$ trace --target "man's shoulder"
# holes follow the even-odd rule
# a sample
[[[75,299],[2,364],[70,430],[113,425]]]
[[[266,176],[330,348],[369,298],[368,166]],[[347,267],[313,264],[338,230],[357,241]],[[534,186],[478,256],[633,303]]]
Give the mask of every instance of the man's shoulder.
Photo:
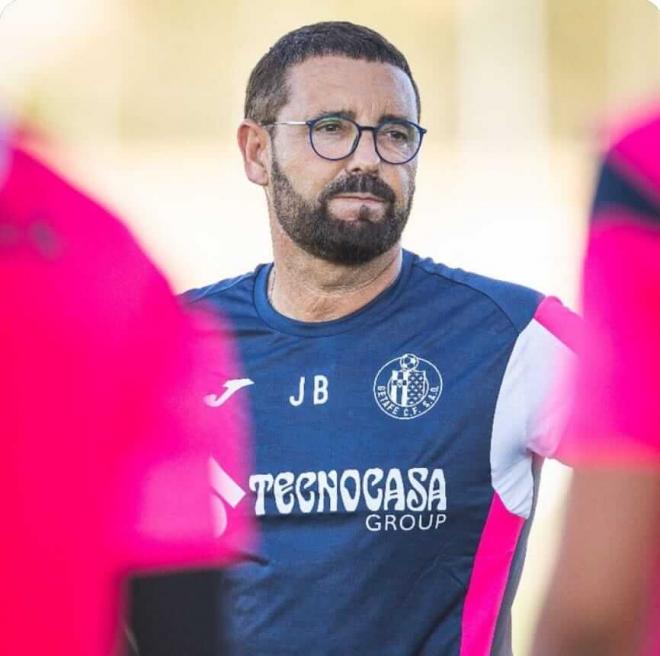
[[[538,309],[545,299],[545,295],[526,286],[466,271],[460,268],[452,268],[428,258],[421,258],[415,255],[414,266],[420,271],[431,276],[437,276],[450,285],[458,287],[493,304],[505,315],[518,332],[522,331],[534,316]]]
[[[260,269],[264,265],[259,265],[252,271],[230,278],[223,279],[214,283],[198,288],[193,288],[186,291],[180,295],[182,302],[187,305],[195,304],[201,301],[214,302],[239,302],[242,300],[248,300],[251,302],[255,280]]]

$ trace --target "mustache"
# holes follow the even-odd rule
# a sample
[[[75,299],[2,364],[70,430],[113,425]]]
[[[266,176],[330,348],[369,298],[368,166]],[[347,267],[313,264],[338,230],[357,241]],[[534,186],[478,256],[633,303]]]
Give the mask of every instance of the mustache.
[[[379,178],[375,176],[363,175],[352,175],[347,177],[341,178],[329,184],[319,198],[320,203],[324,203],[329,200],[334,196],[346,193],[368,193],[382,200],[390,203],[394,203],[396,199],[396,195],[389,185]]]

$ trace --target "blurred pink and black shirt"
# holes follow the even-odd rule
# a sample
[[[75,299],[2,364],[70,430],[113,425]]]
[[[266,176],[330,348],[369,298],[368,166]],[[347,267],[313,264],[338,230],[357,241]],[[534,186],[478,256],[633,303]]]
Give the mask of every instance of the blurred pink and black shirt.
[[[205,395],[218,393],[224,381],[239,377],[227,332],[205,313],[184,312],[161,275],[122,224],[109,213],[6,137],[0,141],[0,432],[2,439],[0,486],[2,537],[0,551],[0,587],[2,591],[0,646],[1,654],[97,656],[113,653],[118,645],[122,580],[127,573],[157,568],[225,563],[249,541],[249,521],[237,508],[245,489],[245,421],[236,396],[217,408],[204,403]]]
[[[594,205],[583,277],[583,302],[587,334],[582,347],[582,363],[575,384],[576,401],[567,439],[562,442],[561,455],[572,462],[622,463],[622,459],[647,464],[651,461],[660,466],[660,107],[658,112],[636,123],[615,139],[604,156]]]
[[[586,331],[581,350],[581,364],[573,381],[573,412],[566,436],[557,454],[567,462],[582,467],[598,466],[643,469],[660,467],[660,106],[640,120],[629,123],[612,141],[603,158],[593,211],[583,277],[583,301]],[[660,636],[649,636],[647,654],[660,654]],[[660,610],[657,598],[652,603],[652,614]],[[653,563],[649,563],[649,578],[653,577]]]

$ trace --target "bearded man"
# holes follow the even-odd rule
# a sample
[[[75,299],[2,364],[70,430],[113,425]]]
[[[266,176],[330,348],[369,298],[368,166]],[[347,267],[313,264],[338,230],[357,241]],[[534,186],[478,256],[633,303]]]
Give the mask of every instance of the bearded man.
[[[426,131],[420,124],[420,95],[405,57],[378,32],[345,22],[326,22],[299,28],[281,38],[260,60],[250,76],[238,139],[248,179],[265,190],[273,248],[273,263],[259,266],[251,273],[187,293],[187,301],[213,306],[232,322],[244,367],[245,381],[218,381],[218,386],[249,399],[253,416],[255,459],[246,499],[260,523],[261,543],[219,583],[226,653],[258,655],[460,655],[510,654],[510,610],[519,577],[536,494],[540,459],[554,453],[561,412],[546,400],[560,359],[571,353],[556,333],[574,317],[557,302],[529,289],[453,269],[401,249],[401,236],[411,211],[419,153]]]

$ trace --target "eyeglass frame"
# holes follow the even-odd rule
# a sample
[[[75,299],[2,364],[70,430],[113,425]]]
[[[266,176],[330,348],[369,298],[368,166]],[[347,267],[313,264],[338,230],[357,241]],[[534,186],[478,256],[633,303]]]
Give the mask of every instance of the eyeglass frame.
[[[377,154],[382,161],[391,165],[400,165],[405,164],[413,160],[418,154],[421,148],[424,136],[428,130],[417,124],[406,119],[390,119],[382,121],[374,126],[364,126],[359,124],[351,118],[345,116],[332,114],[321,116],[317,118],[304,121],[277,121],[261,124],[262,127],[268,127],[280,125],[307,126],[310,145],[316,155],[328,161],[339,161],[351,157],[357,149],[364,131],[371,131],[374,144],[374,148]],[[358,132],[357,136],[348,154],[341,157],[331,158],[320,154],[314,145],[312,134],[314,126],[319,122],[330,118],[337,118],[350,122],[357,128]],[[419,136],[419,142],[415,153],[407,159],[401,162],[392,162],[383,157],[379,151],[376,136],[379,129],[383,126],[392,123],[400,123],[414,126],[418,130]]]

